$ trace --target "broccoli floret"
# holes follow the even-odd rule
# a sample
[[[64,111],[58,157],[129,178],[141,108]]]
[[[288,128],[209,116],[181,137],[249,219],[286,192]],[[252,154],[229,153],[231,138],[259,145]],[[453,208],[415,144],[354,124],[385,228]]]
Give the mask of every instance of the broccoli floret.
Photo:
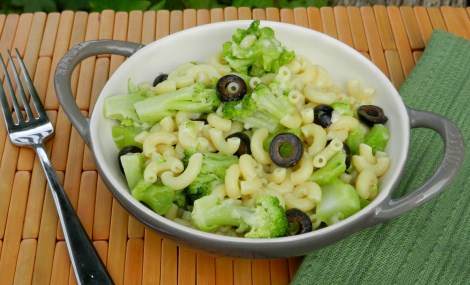
[[[225,226],[233,226],[242,229],[248,229],[244,236],[250,238],[268,238],[284,236],[287,230],[288,224],[284,209],[280,206],[278,198],[273,196],[263,196],[257,199],[255,208],[249,208],[242,205],[239,200],[228,199],[222,200],[218,197],[214,195],[208,195],[195,201],[192,213],[192,220],[195,226],[204,231],[214,231],[220,227]]]
[[[135,137],[141,132],[142,132],[142,129],[137,127],[129,126],[118,125],[114,125],[112,128],[112,136],[113,140],[118,148],[121,149],[127,146],[133,145],[134,146],[141,147],[142,149],[142,144],[138,142],[135,141]]]
[[[190,86],[168,93],[147,98],[147,99],[134,103],[135,110],[140,120],[144,122],[151,123],[157,122],[167,115],[172,115],[178,111],[183,111],[201,113],[205,113],[212,112],[220,103],[219,99],[214,89],[206,89],[202,83],[197,83]]]
[[[246,29],[237,29],[232,37],[232,41],[224,43],[223,48],[223,58],[227,61],[231,68],[240,73],[248,74],[252,76],[260,76],[266,73],[277,72],[279,67],[290,62],[295,56],[294,52],[286,50],[275,37],[274,32],[271,28],[267,27],[259,28],[260,21],[253,21],[251,25]]]
[[[222,109],[223,115],[226,118],[242,122],[248,128],[254,127],[259,128],[266,128],[272,133],[277,127],[278,129],[280,120],[285,116],[294,114],[296,111],[295,107],[290,103],[286,96],[273,94],[269,88],[263,84],[259,84],[253,91],[251,95],[245,96],[241,101],[225,103]]]
[[[175,193],[174,202],[179,208],[184,209],[186,208],[187,204],[187,199],[185,193],[182,191],[176,191]]]
[[[193,202],[202,197],[210,194],[215,186],[224,182],[225,174],[226,169],[238,160],[236,156],[217,153],[204,153],[201,169],[196,179],[186,188],[185,192],[190,202]],[[187,162],[192,153],[192,151],[187,150],[183,161],[187,166]]]
[[[355,189],[352,185],[345,183],[338,179],[336,179],[330,183],[322,186],[322,198],[317,208],[317,217],[328,225],[331,225],[352,215],[361,209],[361,204],[360,199]]]
[[[107,118],[118,120],[122,122],[128,120],[133,122],[138,121],[138,117],[135,110],[133,106],[134,103],[141,101],[145,99],[145,97],[139,94],[133,94],[131,95],[119,95],[106,97],[104,103],[104,116]]]
[[[162,215],[166,214],[172,206],[173,202],[175,198],[175,191],[169,187],[165,186],[162,184],[153,184],[140,180],[137,184],[131,191],[133,197],[139,201],[145,204],[154,211],[159,214]]]

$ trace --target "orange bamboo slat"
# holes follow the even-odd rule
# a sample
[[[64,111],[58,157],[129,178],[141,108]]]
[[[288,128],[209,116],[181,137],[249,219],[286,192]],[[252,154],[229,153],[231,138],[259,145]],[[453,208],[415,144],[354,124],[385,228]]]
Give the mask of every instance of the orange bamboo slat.
[[[340,6],[336,6],[338,7],[334,7],[334,12],[337,29],[338,37],[338,39],[352,47],[353,47],[353,42],[349,19],[346,7]]]
[[[60,15],[59,13],[48,13],[47,17],[42,44],[41,44],[39,56],[44,57],[42,56],[52,57],[53,54],[55,41],[59,25]]]
[[[457,35],[465,38],[470,40],[470,21],[469,17],[463,8],[443,7],[442,6],[441,10],[443,17],[449,31]]]
[[[386,50],[385,53],[385,58],[387,59],[388,71],[390,74],[390,79],[397,89],[401,86],[405,77],[403,74],[403,70],[401,69],[400,56],[399,56],[397,51],[395,50]]]
[[[367,42],[368,44],[370,57],[373,62],[381,69],[381,71],[388,75],[384,53],[381,43],[379,34],[377,26],[372,8],[368,7],[361,7],[361,13],[365,30]]]
[[[110,223],[112,214],[112,196],[106,187],[102,179],[98,176],[97,184],[94,209],[95,208],[92,235],[94,240],[109,240]]]
[[[21,231],[23,223],[27,200],[30,178],[30,173],[25,171],[18,171],[15,176],[12,188],[16,190],[12,193],[10,206],[8,212],[8,220],[6,226],[5,234],[3,238],[3,249],[0,258],[0,284],[10,284],[13,282],[15,271],[21,240]]]
[[[48,192],[45,196],[39,233],[36,254],[33,271],[33,284],[48,284],[51,278],[54,255],[54,250],[56,242],[57,216],[52,197]],[[60,182],[63,183],[64,177],[63,172],[56,172]]]
[[[436,7],[428,7],[427,10],[433,29],[437,29],[446,31],[447,29],[446,25],[442,16],[440,9]]]
[[[389,7],[388,12],[392,26],[392,30],[395,37],[396,43],[404,74],[407,75],[411,72],[415,64],[412,56],[412,52],[403,23],[400,13],[400,10],[396,7]]]
[[[215,281],[216,276],[215,272],[216,268],[215,257],[212,255],[199,251],[197,254],[197,264],[200,266],[197,266],[196,281],[197,284],[205,284],[212,285],[216,284]],[[181,271],[185,271],[184,266]]]
[[[197,25],[201,25],[210,23],[210,14],[209,10],[204,9],[202,10],[197,10]]]
[[[15,174],[16,167],[18,154],[18,148],[12,145],[8,139],[5,145],[4,151],[0,165],[0,177],[3,179],[0,179],[0,239],[4,237],[5,227],[7,223],[8,210],[10,203],[10,199],[12,195],[12,187]]]
[[[396,49],[395,40],[391,31],[391,27],[390,22],[387,16],[387,10],[385,6],[380,5],[376,5],[373,9],[374,11],[375,17],[377,24],[378,30],[382,45],[385,50],[391,50]]]
[[[76,100],[77,104],[80,109],[87,110],[89,106],[91,89],[92,85],[93,76],[93,72],[95,67],[95,57],[89,57],[81,62],[80,67],[78,83],[76,94]],[[85,41],[94,40],[98,39],[100,28],[100,17],[102,16],[97,13],[91,13],[88,18],[85,36]]]
[[[270,261],[268,260],[258,259],[260,260],[254,260],[252,263],[252,277],[253,285],[267,285],[271,284],[270,269]]]
[[[192,249],[183,247],[180,247],[178,253],[178,284],[196,284],[196,252]],[[198,260],[198,264],[204,264],[206,267],[206,263],[202,263]],[[197,284],[207,284],[205,283],[198,283]],[[197,275],[199,278],[199,273]]]
[[[21,243],[16,266],[15,271],[14,280],[13,284],[31,284],[32,280],[32,276],[35,257],[37,244],[37,239],[24,239]]]
[[[143,254],[144,244],[142,239],[136,238],[138,239],[132,238],[127,241],[126,258],[124,276],[124,284],[136,285],[140,285],[142,282],[142,272]]]
[[[331,7],[322,7],[320,10],[323,26],[323,32],[331,36],[331,37],[338,38],[336,25],[334,17],[333,10]]]
[[[116,284],[289,284],[301,262],[300,258],[261,260],[241,259],[214,255],[182,245],[146,228],[128,214],[112,196],[97,173],[92,154],[78,134],[71,126],[63,110],[58,105],[52,83],[56,65],[64,53],[75,44],[84,40],[103,39],[119,39],[148,44],[171,33],[212,22],[241,19],[264,19],[291,23],[326,33],[352,46],[374,62],[391,80],[398,89],[419,58],[434,29],[448,30],[459,36],[470,38],[470,9],[457,8],[391,7],[378,6],[358,8],[339,7],[280,9],[221,8],[177,11],[147,11],[117,12],[106,10],[100,13],[71,12],[0,15],[0,51],[4,56],[6,49],[18,48],[28,66],[41,99],[47,104],[48,114],[56,129],[55,138],[46,146],[66,190],[95,246]],[[7,139],[4,124],[0,124],[0,284],[76,284],[52,198],[49,193],[41,167],[31,151],[13,146]],[[84,60],[72,75],[72,89],[79,107],[85,114],[91,112],[102,88],[110,75],[124,59],[118,56],[101,55]]]
[[[368,48],[366,36],[362,20],[361,12],[360,12],[359,8],[355,7],[347,7],[350,25],[353,40],[355,49],[362,52],[367,52]]]
[[[145,285],[160,284],[160,278],[162,244],[162,240],[161,236],[157,233],[149,229],[145,229],[144,247],[143,266],[143,280],[142,284]]]
[[[0,31],[1,31],[3,30],[3,26],[5,21],[6,15],[2,14],[0,16]]]
[[[261,20],[265,20],[266,18],[266,13],[264,9],[262,9],[256,8],[258,9],[253,9],[253,19]]]
[[[123,274],[125,266],[125,260],[127,237],[128,214],[114,198],[113,200],[111,218],[110,230],[109,237],[109,244],[107,260],[108,260],[107,267],[110,274],[116,284],[123,284]]]
[[[246,7],[240,7],[238,10],[238,19],[241,20],[247,20],[252,19],[251,11],[252,10]]]
[[[161,247],[161,259],[160,280],[160,284],[166,284],[170,285],[177,284],[177,245],[174,241],[167,239],[163,239]]]
[[[305,27],[309,27],[309,25],[307,11],[305,8],[296,8],[292,11],[294,11],[294,23],[297,25]]]
[[[113,39],[115,40],[119,40],[123,41],[127,39],[128,25],[128,13],[124,12],[117,12],[115,15],[114,29],[113,34]],[[118,67],[124,60],[124,57],[119,55],[111,55],[109,71],[109,76],[111,76]],[[102,88],[99,88],[100,92]],[[94,108],[90,108],[90,112],[92,109]]]
[[[58,109],[58,102],[55,95],[55,91],[53,81],[55,69],[59,61],[63,56],[68,49],[71,36],[74,19],[74,13],[70,11],[63,11],[60,16],[54,50],[52,57],[51,72],[49,78],[46,96],[44,106],[47,109]]]
[[[318,8],[312,7],[308,7],[307,10],[307,14],[309,25],[310,28],[315,30],[321,32],[323,31],[322,26],[322,21],[320,11]]]
[[[234,285],[251,285],[252,283],[252,269],[251,267],[252,261],[248,259],[235,258],[233,261]]]
[[[212,23],[217,22],[223,21],[224,17],[224,12],[222,8],[218,8],[214,9],[211,9],[210,12],[210,18]]]
[[[51,276],[50,283],[52,285],[60,285],[67,284],[69,279],[70,260],[69,260],[67,251],[66,246],[64,241],[59,241],[61,242],[57,242],[55,249]]]
[[[270,268],[271,278],[272,284],[281,285],[287,285],[289,282],[289,271],[288,266],[287,259],[275,259],[270,261]]]
[[[424,42],[423,37],[420,31],[418,23],[412,7],[402,6],[400,9],[401,14],[410,45],[413,50],[420,49],[424,48]]]
[[[266,19],[272,21],[280,21],[279,9],[277,8],[267,8],[266,11]]]
[[[432,32],[432,26],[427,11],[424,7],[415,7],[414,10],[416,18],[418,25],[419,28],[424,41],[424,44],[428,44],[427,43],[431,36]]]
[[[224,15],[225,21],[236,20],[238,19],[238,10],[234,7],[228,7],[224,9]]]
[[[233,285],[233,259],[232,259],[228,257],[217,257],[215,261],[215,276],[216,284],[222,284]]]

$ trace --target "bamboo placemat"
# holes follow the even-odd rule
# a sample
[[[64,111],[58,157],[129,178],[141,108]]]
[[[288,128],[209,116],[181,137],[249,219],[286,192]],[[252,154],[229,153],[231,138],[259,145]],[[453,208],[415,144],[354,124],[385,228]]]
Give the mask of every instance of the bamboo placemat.
[[[148,229],[127,214],[106,189],[96,170],[91,154],[58,105],[53,86],[53,75],[58,61],[71,46],[84,40],[101,39],[116,39],[147,43],[183,29],[212,22],[240,19],[265,19],[293,23],[323,32],[352,46],[374,62],[398,87],[414,66],[434,29],[442,29],[470,39],[470,8],[455,8],[393,7],[375,6],[359,8],[353,7],[277,9],[273,8],[264,9],[232,8],[205,10],[126,12],[104,11],[100,13],[71,12],[0,15],[0,51],[4,56],[7,49],[18,48],[23,56],[40,95],[56,128],[55,139],[48,144],[51,159],[63,182],[64,186],[86,229],[107,266],[116,284],[287,284],[295,272],[301,260],[297,258],[266,260],[237,259],[213,255],[183,246]],[[13,147],[6,137],[4,123],[0,123],[0,284],[75,284],[62,235],[42,171],[32,151]],[[92,110],[96,99],[107,79],[123,61],[124,57],[104,55],[87,59],[75,70],[72,85],[79,106],[85,114]]]

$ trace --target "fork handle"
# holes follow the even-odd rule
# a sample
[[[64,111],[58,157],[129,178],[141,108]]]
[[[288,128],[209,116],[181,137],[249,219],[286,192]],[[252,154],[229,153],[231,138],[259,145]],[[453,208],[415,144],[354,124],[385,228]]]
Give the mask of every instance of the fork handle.
[[[76,279],[78,284],[95,284],[99,285],[114,284],[105,267],[93,246],[75,211],[62,186],[61,186],[43,145],[41,144],[33,146],[40,160],[41,165],[45,173],[57,211],[60,220],[71,262],[75,273]]]

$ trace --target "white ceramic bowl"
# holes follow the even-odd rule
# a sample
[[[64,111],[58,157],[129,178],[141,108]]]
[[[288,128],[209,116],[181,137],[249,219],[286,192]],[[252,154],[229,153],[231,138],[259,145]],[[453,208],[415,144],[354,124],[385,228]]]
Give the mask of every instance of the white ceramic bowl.
[[[382,179],[380,193],[368,206],[352,216],[334,225],[302,235],[270,239],[253,239],[230,237],[203,232],[178,224],[155,213],[132,197],[117,162],[118,149],[114,145],[111,134],[111,127],[114,122],[103,116],[104,97],[126,93],[129,78],[135,83],[152,82],[155,76],[161,72],[169,72],[179,65],[191,61],[205,61],[221,50],[222,44],[229,39],[236,28],[246,28],[252,21],[234,21],[200,26],[173,34],[143,47],[139,45],[124,42],[108,41],[85,42],[74,47],[59,64],[55,80],[58,97],[69,117],[87,143],[92,149],[101,174],[112,193],[126,209],[141,221],[153,228],[173,238],[210,251],[240,256],[257,257],[278,257],[304,254],[311,250],[333,242],[357,230],[391,218],[420,204],[443,189],[444,185],[452,178],[459,165],[441,166],[436,177],[409,196],[396,201],[390,198],[393,189],[398,182],[407,157],[410,133],[410,127],[421,126],[436,129],[447,140],[452,140],[455,147],[446,149],[446,156],[462,152],[459,142],[459,133],[452,124],[437,115],[407,109],[397,91],[388,79],[372,62],[350,47],[339,41],[321,33],[297,26],[283,23],[262,21],[260,25],[272,27],[281,42],[290,49],[327,69],[336,83],[344,84],[348,79],[359,79],[366,86],[376,89],[376,104],[382,107],[389,119],[387,125],[390,130],[391,138],[386,151],[391,157],[390,169]],[[69,77],[74,66],[85,57],[102,53],[115,53],[128,56],[132,54],[114,73],[104,87],[97,101],[89,123],[80,114],[70,95]]]

